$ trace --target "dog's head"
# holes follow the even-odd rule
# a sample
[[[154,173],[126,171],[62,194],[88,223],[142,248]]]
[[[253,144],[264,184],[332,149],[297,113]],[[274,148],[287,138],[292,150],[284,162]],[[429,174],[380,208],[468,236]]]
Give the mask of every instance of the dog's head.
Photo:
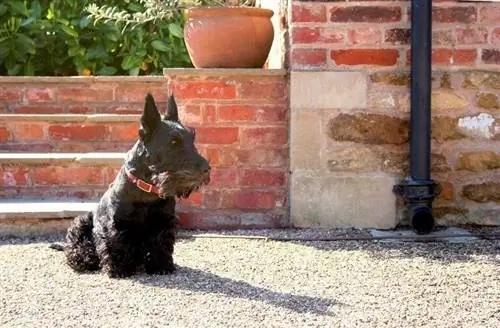
[[[141,174],[158,188],[160,197],[165,198],[171,196],[188,197],[192,191],[196,190],[210,181],[210,167],[208,161],[200,155],[194,144],[196,134],[194,129],[185,127],[179,120],[178,109],[173,93],[169,96],[166,114],[162,117],[151,94],[147,94],[143,113],[140,120],[139,139],[129,156],[138,157],[134,161],[138,170],[146,171]]]

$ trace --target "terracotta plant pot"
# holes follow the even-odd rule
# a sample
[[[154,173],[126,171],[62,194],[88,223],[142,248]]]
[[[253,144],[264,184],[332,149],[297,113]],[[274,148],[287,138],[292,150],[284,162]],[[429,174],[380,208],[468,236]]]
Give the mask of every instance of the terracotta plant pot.
[[[187,20],[184,29],[184,35],[187,48],[193,64],[197,68],[263,68],[272,45],[274,36],[274,30],[270,19],[273,15],[273,10],[249,7],[199,7],[186,10],[186,16]]]

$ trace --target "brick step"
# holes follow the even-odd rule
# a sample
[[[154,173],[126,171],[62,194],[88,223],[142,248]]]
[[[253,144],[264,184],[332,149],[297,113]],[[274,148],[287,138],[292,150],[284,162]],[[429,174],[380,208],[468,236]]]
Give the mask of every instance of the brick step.
[[[118,153],[0,153],[0,198],[29,199],[70,198],[95,199],[104,192],[115,177],[124,160],[125,153]]]
[[[97,201],[85,201],[69,198],[64,200],[59,199],[37,200],[4,199],[0,201],[0,237],[8,235],[15,236],[21,236],[52,235],[56,233],[64,233],[75,216],[84,214],[96,207]],[[284,218],[283,213],[273,211],[266,213],[246,213],[236,210],[203,211],[188,209],[178,206],[176,213],[180,221],[180,229],[216,229],[263,228],[274,228],[282,226]]]
[[[126,151],[137,141],[140,114],[0,114],[0,152],[20,152],[24,151],[41,152],[81,152],[104,151]]]

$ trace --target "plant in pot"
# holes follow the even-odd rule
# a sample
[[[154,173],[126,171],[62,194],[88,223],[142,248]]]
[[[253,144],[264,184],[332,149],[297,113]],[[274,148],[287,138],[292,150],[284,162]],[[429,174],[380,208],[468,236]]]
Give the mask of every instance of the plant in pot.
[[[255,0],[134,0],[146,9],[142,12],[130,13],[117,7],[90,5],[85,8],[96,22],[100,20],[111,21],[124,24],[123,32],[139,24],[160,20],[171,20],[175,15],[184,14],[186,19],[184,27],[184,38],[189,55],[193,64],[197,68],[262,68],[266,61],[274,39],[274,33],[271,18],[274,14],[272,10],[255,7]]]

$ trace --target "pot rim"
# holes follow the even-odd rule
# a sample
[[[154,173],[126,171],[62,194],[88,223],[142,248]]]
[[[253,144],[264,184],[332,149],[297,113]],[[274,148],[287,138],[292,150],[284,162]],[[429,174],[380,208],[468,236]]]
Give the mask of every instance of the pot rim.
[[[274,14],[273,10],[263,8],[251,7],[233,7],[229,6],[227,7],[197,7],[189,8],[185,10],[185,14],[187,18],[209,17],[232,16],[245,16],[262,17],[266,17],[271,18]]]

